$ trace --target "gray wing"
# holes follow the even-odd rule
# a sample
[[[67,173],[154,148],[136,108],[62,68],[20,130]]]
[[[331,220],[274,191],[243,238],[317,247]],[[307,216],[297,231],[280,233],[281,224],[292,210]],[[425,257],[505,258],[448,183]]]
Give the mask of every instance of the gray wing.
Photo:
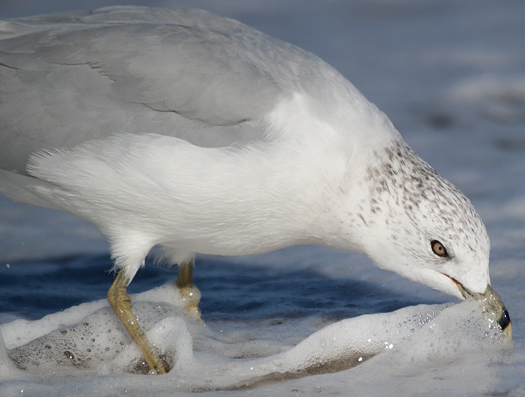
[[[131,7],[104,9],[91,13],[34,18],[2,23],[0,31],[0,169],[26,174],[25,165],[30,154],[41,149],[74,146],[87,140],[104,138],[116,132],[141,133],[154,133],[182,138],[196,145],[210,147],[242,145],[252,141],[265,139],[265,129],[259,121],[281,100],[301,88],[301,80],[311,86],[318,69],[330,68],[317,58],[291,45],[273,39],[238,22],[196,10],[173,10]]]

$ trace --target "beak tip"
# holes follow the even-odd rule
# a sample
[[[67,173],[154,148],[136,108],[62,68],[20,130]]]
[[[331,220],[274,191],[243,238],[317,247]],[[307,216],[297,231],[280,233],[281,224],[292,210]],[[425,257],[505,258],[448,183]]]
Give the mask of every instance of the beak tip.
[[[505,331],[507,327],[511,327],[511,322],[509,314],[506,308],[503,305],[503,309],[500,318],[498,319],[498,323],[501,327],[503,331]]]
[[[496,316],[498,323],[507,339],[512,340],[512,326],[509,314],[501,299],[498,294],[494,291],[490,285],[487,285],[486,291],[483,294],[471,292],[454,279],[451,279],[457,283],[458,288],[465,299],[472,299],[485,302],[485,310],[486,310]]]

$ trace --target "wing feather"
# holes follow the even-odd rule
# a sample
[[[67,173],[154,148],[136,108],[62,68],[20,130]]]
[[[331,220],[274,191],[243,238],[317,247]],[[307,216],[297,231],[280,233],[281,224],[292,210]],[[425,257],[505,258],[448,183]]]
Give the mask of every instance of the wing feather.
[[[161,134],[184,139],[193,144],[206,147],[237,146],[267,138],[264,117],[282,100],[288,98],[299,89],[301,64],[308,61],[325,65],[315,57],[293,46],[271,38],[238,22],[197,10],[164,10],[134,7],[116,7],[89,14],[68,14],[60,16],[24,19],[4,25],[0,49],[0,125],[2,144],[0,148],[0,168],[23,173],[30,154],[38,150],[57,147],[72,147],[93,139],[103,139],[116,132]]]

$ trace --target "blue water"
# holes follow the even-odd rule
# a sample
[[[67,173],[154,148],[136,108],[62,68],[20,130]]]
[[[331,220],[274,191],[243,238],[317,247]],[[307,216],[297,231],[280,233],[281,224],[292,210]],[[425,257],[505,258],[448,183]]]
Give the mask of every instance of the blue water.
[[[228,321],[279,320],[285,318],[321,317],[333,321],[365,314],[390,312],[406,306],[424,303],[440,303],[448,299],[423,299],[395,291],[386,290],[379,285],[353,278],[350,271],[347,277],[333,279],[322,275],[314,269],[292,269],[250,265],[246,266],[241,262],[234,263],[230,260],[210,257],[203,257],[198,260],[194,275],[194,283],[202,293],[201,308],[204,321]],[[112,263],[108,255],[83,255],[77,256],[15,263],[0,268],[0,313],[14,315],[33,320],[85,302],[104,299],[114,277],[110,271]],[[137,274],[127,290],[131,295],[155,288],[177,277],[176,269],[168,269],[148,262]]]

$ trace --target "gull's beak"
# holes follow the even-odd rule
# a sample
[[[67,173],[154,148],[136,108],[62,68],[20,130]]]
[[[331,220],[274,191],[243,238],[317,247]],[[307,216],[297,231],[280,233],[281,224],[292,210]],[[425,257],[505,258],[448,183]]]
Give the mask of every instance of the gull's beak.
[[[512,326],[509,314],[498,294],[488,284],[486,291],[482,294],[478,293],[474,293],[463,287],[460,283],[453,279],[464,298],[469,299],[474,299],[483,303],[483,311],[494,317],[502,330],[507,339],[512,340]]]

